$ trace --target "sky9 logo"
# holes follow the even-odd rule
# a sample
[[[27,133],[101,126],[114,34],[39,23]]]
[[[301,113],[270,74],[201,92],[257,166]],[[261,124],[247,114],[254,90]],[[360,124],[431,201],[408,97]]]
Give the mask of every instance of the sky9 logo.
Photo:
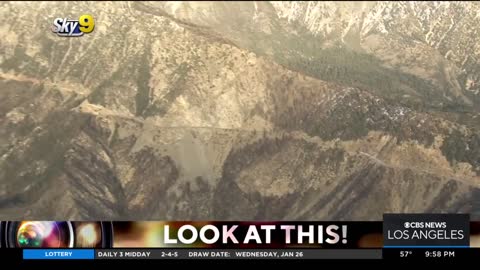
[[[52,31],[58,35],[58,36],[71,37],[81,36],[85,33],[90,33],[94,30],[95,22],[93,16],[89,15],[81,15],[78,20],[73,20],[65,18],[56,18],[53,23]]]

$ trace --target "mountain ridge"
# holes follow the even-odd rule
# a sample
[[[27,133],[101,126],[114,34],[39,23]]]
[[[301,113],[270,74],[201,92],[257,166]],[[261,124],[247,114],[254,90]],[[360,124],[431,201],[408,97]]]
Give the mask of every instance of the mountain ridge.
[[[133,2],[115,3],[46,3],[31,3],[32,9],[22,9],[22,3],[2,3],[0,12],[6,19],[18,13],[17,23],[0,28],[2,58],[0,62],[0,149],[0,218],[9,220],[24,219],[124,220],[129,219],[195,220],[199,219],[246,220],[379,220],[384,212],[476,212],[480,179],[480,137],[471,106],[459,100],[454,110],[465,107],[468,113],[443,110],[453,90],[435,88],[421,80],[384,67],[384,60],[344,47],[323,48],[317,37],[275,13],[275,5],[268,3]],[[95,31],[76,40],[59,37],[47,30],[54,16],[75,16],[88,11],[97,19]],[[306,70],[311,63],[316,63],[316,69]],[[427,97],[441,93],[436,100]],[[355,80],[344,79],[353,73]],[[287,43],[297,39],[305,43]],[[405,94],[415,96],[416,103]]]

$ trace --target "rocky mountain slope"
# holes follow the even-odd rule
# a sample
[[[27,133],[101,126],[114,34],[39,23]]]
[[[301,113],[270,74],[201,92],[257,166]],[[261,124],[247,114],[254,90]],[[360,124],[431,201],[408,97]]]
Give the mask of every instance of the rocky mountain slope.
[[[291,22],[302,24],[315,35],[323,37],[328,40],[340,40],[348,47],[354,48],[375,55],[387,66],[396,68],[405,73],[417,76],[432,83],[436,90],[444,90],[449,101],[457,99],[459,103],[470,104],[477,103],[480,91],[479,84],[479,63],[478,58],[480,53],[478,24],[480,23],[479,4],[475,2],[365,2],[337,4],[333,3],[325,3],[273,2],[280,16]]]
[[[478,5],[471,3],[425,3],[431,12],[419,4],[370,3],[358,4],[298,2],[130,2],[108,3],[37,2],[31,3],[5,2],[0,4],[0,13],[7,22],[0,29],[0,219],[115,219],[319,220],[379,220],[383,212],[477,212],[480,187],[480,143],[478,101],[478,44],[476,40]],[[49,30],[56,16],[74,18],[85,13],[92,14],[97,22],[93,33],[77,38],[58,37]],[[470,15],[448,17],[452,10]],[[446,24],[450,19],[456,31],[450,30]]]

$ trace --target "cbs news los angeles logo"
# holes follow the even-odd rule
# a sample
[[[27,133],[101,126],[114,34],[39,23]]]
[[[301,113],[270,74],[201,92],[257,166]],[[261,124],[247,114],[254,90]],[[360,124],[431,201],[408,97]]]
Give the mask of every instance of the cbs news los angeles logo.
[[[52,31],[58,35],[58,36],[71,37],[81,36],[85,33],[90,33],[94,30],[95,22],[93,16],[89,15],[81,15],[78,20],[69,19],[65,18],[56,18],[53,23]]]

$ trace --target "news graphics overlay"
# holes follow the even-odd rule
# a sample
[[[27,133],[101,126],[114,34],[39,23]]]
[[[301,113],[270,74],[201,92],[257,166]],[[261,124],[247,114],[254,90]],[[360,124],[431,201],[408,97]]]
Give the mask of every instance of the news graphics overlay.
[[[55,33],[59,36],[66,37],[77,37],[82,36],[85,34],[91,33],[94,29],[95,25],[95,21],[92,15],[84,14],[77,19],[61,18],[59,17],[54,19],[53,23],[52,30]]]
[[[470,230],[471,222],[468,214],[384,214],[384,222],[383,226],[384,238],[384,242],[383,259],[398,259],[402,260],[411,259],[460,259],[473,257],[478,250],[470,249]]]
[[[12,248],[108,248],[112,246],[113,235],[113,231],[111,222],[81,222],[59,221],[19,221],[17,222],[1,222],[1,234],[2,236],[1,247]]]
[[[114,247],[129,248],[243,248],[289,248],[293,247],[345,249],[371,247],[382,248],[382,222],[306,222],[274,221],[264,222],[238,221],[197,221],[193,222],[183,221],[153,221],[121,222],[113,222],[115,235]]]
[[[384,221],[383,225],[384,237],[384,247],[413,247],[417,248],[426,247],[445,247],[447,248],[470,247],[470,218],[468,214],[384,214]]]
[[[59,221],[25,221],[13,222],[1,222],[2,252],[9,252],[22,260],[117,260],[132,259],[136,260],[181,259],[193,260],[204,259],[330,259],[381,259],[383,242],[382,222],[299,222],[277,221],[262,222],[242,221],[147,221],[81,222]]]
[[[114,230],[114,238],[113,249],[95,249],[95,259],[185,259],[189,260],[210,259],[236,260],[247,259],[351,259],[380,259],[382,243],[382,222],[299,222],[277,221],[262,222],[240,221],[167,221],[136,221],[134,222],[113,222]]]

